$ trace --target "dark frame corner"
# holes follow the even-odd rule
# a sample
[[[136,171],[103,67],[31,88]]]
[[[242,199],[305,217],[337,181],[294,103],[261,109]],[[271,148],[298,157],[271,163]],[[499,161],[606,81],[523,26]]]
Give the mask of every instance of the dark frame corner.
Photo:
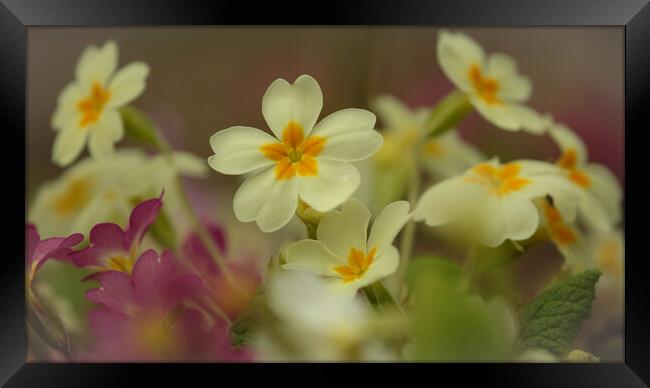
[[[384,0],[333,3],[317,12],[297,9],[289,11],[274,4],[259,4],[256,15],[250,14],[250,5],[223,0],[219,2],[169,1],[163,6],[153,0],[130,1],[86,0],[0,0],[0,86],[0,108],[3,120],[3,140],[26,147],[25,126],[25,103],[27,30],[34,26],[97,26],[239,24],[393,24],[466,26],[470,25],[493,26],[617,26],[625,29],[625,161],[627,174],[643,176],[648,163],[641,160],[646,154],[641,136],[650,129],[650,116],[647,112],[650,99],[650,0],[629,0],[625,2],[612,0],[503,0],[475,1],[411,0],[398,3]],[[625,182],[626,226],[638,224],[638,228],[626,227],[626,245],[629,259],[626,263],[625,316],[625,362],[596,364],[510,364],[384,365],[374,378],[392,374],[390,370],[435,368],[435,375],[445,374],[457,381],[469,378],[505,386],[528,386],[612,387],[616,386],[643,387],[650,383],[650,285],[647,280],[650,266],[642,253],[643,222],[649,215],[642,201],[650,196],[643,181],[628,178]],[[2,193],[2,199],[13,204],[3,208],[3,215],[10,218],[6,238],[12,248],[5,259],[0,286],[0,307],[3,316],[0,320],[0,382],[12,386],[120,386],[137,381],[136,375],[154,373],[161,377],[186,383],[186,376],[210,369],[206,375],[224,374],[227,369],[221,365],[176,365],[44,364],[26,364],[24,287],[22,262],[15,259],[24,253],[17,241],[25,241],[19,226],[24,223],[25,211],[24,203],[25,183],[24,170],[10,167],[11,189]],[[24,161],[26,148],[11,147],[10,152],[0,152],[2,166],[13,166],[17,157]],[[239,370],[241,366],[231,365],[240,383],[253,377]],[[309,368],[330,368],[334,366],[313,365]],[[478,373],[466,373],[467,368],[476,369]],[[265,376],[272,368],[263,366]]]

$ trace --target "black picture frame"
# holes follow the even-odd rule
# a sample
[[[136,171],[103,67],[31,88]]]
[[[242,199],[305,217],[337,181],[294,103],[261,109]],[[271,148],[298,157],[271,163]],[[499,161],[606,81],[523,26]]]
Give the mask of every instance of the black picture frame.
[[[344,379],[346,383],[395,380],[407,384],[443,384],[447,381],[463,386],[468,381],[490,386],[512,387],[643,387],[650,383],[650,268],[642,245],[647,228],[644,224],[649,215],[644,204],[650,194],[644,181],[649,163],[644,135],[650,130],[650,8],[647,0],[517,0],[393,1],[387,0],[310,3],[302,7],[292,3],[227,1],[204,2],[193,0],[156,1],[64,0],[0,0],[0,111],[2,115],[0,141],[4,148],[0,155],[4,174],[10,174],[0,191],[2,218],[6,226],[3,240],[9,249],[3,254],[0,284],[0,381],[8,386],[83,387],[123,386],[146,381],[151,386],[152,379],[186,385],[190,378],[212,378],[215,386],[224,378],[236,379],[238,385],[261,378],[273,386],[295,382],[310,385],[318,380],[335,382]],[[384,364],[379,365],[311,364],[300,367],[274,364],[253,365],[221,364],[75,364],[26,363],[26,344],[23,247],[25,214],[26,96],[26,60],[27,30],[34,26],[118,26],[241,24],[253,25],[314,24],[480,26],[617,26],[625,30],[625,220],[627,257],[625,273],[625,357],[622,363],[579,364]],[[348,377],[343,378],[338,374],[346,369]],[[260,370],[256,373],[247,373],[248,368]]]

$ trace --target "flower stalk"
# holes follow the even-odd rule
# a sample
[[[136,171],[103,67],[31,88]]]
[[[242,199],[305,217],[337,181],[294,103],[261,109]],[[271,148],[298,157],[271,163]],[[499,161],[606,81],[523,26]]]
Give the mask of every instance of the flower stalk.
[[[453,91],[445,97],[431,110],[424,127],[427,134],[431,137],[438,136],[457,125],[473,109],[468,98],[465,94],[458,91]]]

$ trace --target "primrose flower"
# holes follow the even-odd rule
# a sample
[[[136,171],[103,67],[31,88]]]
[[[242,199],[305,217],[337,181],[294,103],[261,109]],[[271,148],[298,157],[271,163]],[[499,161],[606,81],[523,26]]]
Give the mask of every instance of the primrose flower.
[[[456,131],[452,129],[436,137],[426,139],[425,124],[431,108],[424,107],[413,110],[391,95],[383,95],[374,100],[373,107],[384,125],[385,129],[383,147],[375,154],[374,159],[384,168],[398,168],[412,160],[404,157],[414,152],[419,152],[424,166],[434,178],[445,179],[463,173],[467,168],[485,159],[479,150],[463,141]]]
[[[269,276],[266,289],[268,297],[268,306],[279,322],[267,322],[252,340],[261,360],[274,361],[306,360],[311,361],[357,361],[368,360],[387,361],[394,357],[375,337],[371,329],[371,312],[366,304],[358,298],[343,299],[332,293],[327,281],[311,273],[302,271],[280,271]],[[273,324],[277,324],[277,330],[268,330]]]
[[[550,135],[560,148],[562,153],[556,164],[564,170],[566,178],[581,189],[582,197],[579,206],[580,215],[591,227],[601,231],[607,231],[621,220],[621,208],[622,194],[620,186],[615,176],[603,165],[587,162],[588,158],[587,149],[581,139],[565,125],[555,123],[549,130]]]
[[[52,118],[52,126],[58,133],[53,147],[52,160],[60,166],[67,166],[78,157],[87,141],[92,158],[104,160],[112,156],[114,143],[122,139],[125,130],[118,109],[134,100],[144,91],[149,70],[148,65],[140,61],[133,62],[116,72],[118,60],[118,49],[115,41],[108,41],[102,47],[90,46],[83,52],[77,64],[75,72],[76,79],[65,87],[59,96],[56,110]]]
[[[66,237],[54,237],[41,240],[40,236],[36,228],[33,224],[26,224],[26,231],[25,260],[26,281],[30,286],[37,271],[47,260],[52,259],[66,260],[69,255],[72,251],[74,246],[80,243],[83,239],[83,235],[76,233]]]
[[[501,53],[494,53],[486,56],[481,46],[464,33],[458,32],[441,31],[438,36],[437,51],[437,57],[442,70],[461,92],[465,94],[474,108],[488,121],[500,128],[512,131],[524,130],[536,134],[542,134],[551,122],[548,115],[543,116],[523,104],[531,97],[532,87],[528,78],[518,74],[516,61],[509,56]]]
[[[133,360],[140,361],[165,359],[170,360],[237,360],[241,354],[230,347],[227,341],[227,331],[223,322],[206,322],[204,316],[197,310],[185,307],[180,304],[201,289],[201,281],[196,276],[180,272],[171,255],[167,251],[160,256],[152,250],[144,252],[137,260],[131,274],[119,271],[106,271],[97,276],[100,287],[86,292],[86,297],[91,301],[102,306],[90,311],[89,318],[92,332],[96,339],[95,350],[89,358],[101,360]]]
[[[378,150],[382,143],[382,137],[373,129],[376,119],[373,113],[360,109],[344,109],[331,114],[316,125],[323,103],[322,91],[316,80],[308,75],[301,75],[292,85],[283,79],[276,80],[269,86],[262,100],[262,113],[274,136],[255,128],[239,126],[227,128],[214,134],[209,141],[215,154],[208,159],[209,165],[218,172],[231,175],[253,173],[236,192],[233,205],[235,216],[242,222],[255,221],[263,232],[274,232],[289,222],[296,210],[299,198],[316,210],[323,212],[331,210],[350,197],[359,185],[360,173],[350,162],[365,159]]]
[[[122,223],[127,221],[134,202],[158,195],[164,188],[166,199],[166,211],[179,209],[177,190],[172,183],[175,176],[180,174],[193,177],[202,176],[207,170],[204,161],[192,154],[184,152],[175,152],[171,163],[162,155],[150,157],[141,151],[133,149],[118,149],[111,161],[99,162],[91,158],[86,158],[74,164],[55,180],[46,183],[39,188],[32,203],[28,207],[28,220],[38,225],[42,235],[47,237],[80,232],[87,233],[97,221],[107,221]]]
[[[532,236],[539,227],[539,212],[532,200],[550,195],[553,199],[555,207],[566,221],[571,222],[575,219],[577,203],[580,197],[576,187],[564,179],[562,170],[556,166],[548,163],[529,160],[520,160],[502,164],[496,158],[476,165],[460,176],[443,181],[425,191],[416,205],[414,218],[417,222],[423,219],[428,226],[438,226],[450,224],[468,236],[489,247],[495,247],[507,240],[523,240]]]
[[[115,270],[130,273],[139,254],[138,249],[146,231],[155,222],[162,205],[160,197],[144,201],[135,207],[131,213],[127,230],[123,231],[116,223],[101,223],[94,226],[90,232],[90,245],[82,250],[70,254],[69,259],[78,267],[92,267],[100,271]]]
[[[205,291],[196,295],[194,299],[207,311],[214,312],[213,308],[217,308],[234,320],[240,315],[249,304],[254,296],[262,280],[260,275],[251,259],[242,260],[238,262],[232,261],[225,261],[238,290],[234,290],[231,284],[217,265],[207,249],[196,233],[192,232],[187,237],[182,246],[182,257],[186,260],[181,264],[190,272],[201,278]],[[228,255],[225,233],[222,228],[213,223],[207,223],[206,227],[222,254]]]
[[[331,211],[322,218],[317,229],[318,240],[302,240],[289,245],[285,251],[286,263],[281,266],[286,269],[305,270],[329,278],[333,287],[353,296],[357,290],[388,276],[396,270],[399,263],[399,252],[391,243],[412,215],[409,211],[409,204],[405,201],[398,201],[387,205],[375,220],[368,235],[367,230],[371,215],[362,203],[355,198],[351,198],[343,204],[342,211]]]

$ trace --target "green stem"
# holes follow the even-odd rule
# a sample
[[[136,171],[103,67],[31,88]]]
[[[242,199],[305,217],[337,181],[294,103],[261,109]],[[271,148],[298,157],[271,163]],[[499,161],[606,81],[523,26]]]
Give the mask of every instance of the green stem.
[[[396,295],[398,295],[398,300],[402,292],[404,284],[404,276],[407,265],[412,253],[416,230],[416,225],[412,217],[407,223],[404,229],[400,242],[400,262],[396,274]],[[421,183],[421,179],[419,169],[419,158],[415,157],[409,172],[409,178],[408,199],[411,211],[413,210],[416,204],[418,197]]]
[[[470,289],[473,285],[477,275],[478,263],[478,259],[477,250],[473,247],[468,250],[467,257],[463,265],[463,274],[462,287],[465,289]]]
[[[458,124],[472,109],[472,107],[467,96],[459,91],[453,91],[441,100],[432,110],[425,124],[425,131],[431,136],[438,136]]]
[[[305,223],[306,229],[307,227],[308,237],[310,239],[317,240],[317,225],[316,225],[309,223]]]
[[[385,307],[390,307],[395,309],[403,313],[403,311],[399,305],[395,301],[391,295],[388,291],[380,281],[377,281],[363,288],[362,289],[369,303],[375,310],[379,311]]]
[[[396,302],[388,291],[380,281],[377,281],[367,286],[362,289],[370,305],[378,312],[379,312],[386,307],[392,308],[400,312],[403,318],[407,318],[400,305]],[[401,357],[402,353],[402,347],[404,340],[402,337],[396,339],[395,344],[395,350],[398,357]]]

